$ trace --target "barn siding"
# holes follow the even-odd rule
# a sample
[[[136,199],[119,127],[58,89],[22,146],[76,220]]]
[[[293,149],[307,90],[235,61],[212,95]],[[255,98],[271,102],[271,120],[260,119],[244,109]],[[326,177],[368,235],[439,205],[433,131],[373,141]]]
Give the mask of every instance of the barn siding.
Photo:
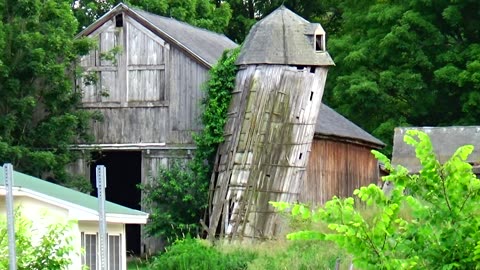
[[[269,206],[268,201],[282,201],[293,202],[298,199],[300,183],[303,179],[309,151],[313,137],[316,120],[320,106],[327,69],[322,67],[310,68],[276,65],[251,65],[237,72],[236,84],[229,110],[227,122],[224,131],[225,142],[220,145],[217,154],[215,173],[212,177],[210,194],[209,223],[210,237],[214,236],[217,230],[231,238],[267,238],[276,235],[281,226],[277,220],[273,208]]]
[[[299,201],[305,203],[312,205],[321,205],[332,198],[333,196],[344,197],[352,196],[354,190],[362,186],[366,186],[372,183],[376,184],[379,176],[378,162],[370,152],[371,149],[362,145],[321,138],[313,141],[307,169],[307,176],[301,189]]]
[[[165,144],[152,149],[139,147],[142,154],[141,182],[144,183],[157,176],[159,166],[169,167],[176,159],[182,162],[190,158],[193,147],[192,132],[201,130],[201,125],[199,117],[201,109],[199,105],[204,96],[201,87],[208,78],[208,69],[182,50],[146,28],[135,20],[124,14],[123,27],[115,27],[115,16],[106,22],[88,36],[98,39],[98,47],[80,59],[80,65],[86,73],[98,79],[90,85],[85,85],[86,79],[79,80],[79,86],[82,93],[82,104],[85,109],[99,111],[103,116],[104,120],[93,123],[92,130],[96,144],[133,144],[148,143]],[[86,158],[78,160],[70,166],[72,173],[83,175],[90,180],[90,165]],[[145,252],[157,252],[162,245],[157,239],[144,238]],[[107,53],[117,46],[120,50],[114,61],[103,60],[101,55]],[[109,150],[124,150],[122,146],[114,147],[110,146]]]
[[[84,86],[85,79],[80,84],[83,93],[82,106],[102,112],[105,121],[95,123],[93,127],[96,143],[140,143],[193,144],[192,132],[201,130],[201,125],[199,117],[201,109],[199,105],[204,96],[201,88],[208,77],[208,69],[176,47],[170,44],[131,18],[125,15],[123,27],[115,27],[114,19],[108,21],[90,35],[98,39],[99,44],[98,49],[92,51],[89,55],[82,57],[80,63],[87,73],[95,73],[98,78],[96,84]],[[115,61],[105,61],[99,56],[117,46],[121,49]]]

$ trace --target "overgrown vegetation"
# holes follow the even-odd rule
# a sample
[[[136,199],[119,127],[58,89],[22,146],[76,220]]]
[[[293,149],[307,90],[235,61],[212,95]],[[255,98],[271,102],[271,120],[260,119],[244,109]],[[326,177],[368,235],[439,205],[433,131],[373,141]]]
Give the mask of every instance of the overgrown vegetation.
[[[25,217],[17,210],[15,220],[15,232],[17,263],[17,270],[42,270],[46,269],[59,270],[68,269],[72,262],[71,255],[75,250],[72,244],[72,237],[69,233],[72,228],[72,223],[52,223],[48,226],[46,231],[41,235],[33,235],[40,232],[37,230],[33,230],[32,222]],[[8,269],[9,267],[7,227],[5,218],[0,219],[0,269]]]
[[[391,173],[383,179],[393,183],[394,187],[387,196],[376,184],[360,188],[354,192],[356,199],[352,198],[341,199],[335,198],[327,202],[325,206],[313,212],[304,205],[291,205],[287,203],[276,202],[272,203],[280,211],[288,210],[294,216],[316,223],[327,223],[330,230],[326,232],[311,230],[299,231],[288,235],[288,239],[319,239],[332,241],[353,255],[353,261],[356,267],[363,269],[475,269],[480,265],[480,217],[478,207],[480,200],[480,180],[473,174],[471,165],[465,161],[474,148],[470,145],[460,147],[450,159],[443,165],[437,161],[429,138],[425,133],[409,130],[405,137],[405,142],[415,147],[416,154],[423,168],[418,174],[409,174],[407,169],[401,166],[393,167],[388,159],[381,153],[374,151],[375,156],[382,162]]]
[[[244,250],[236,250],[226,253],[222,253],[206,241],[187,237],[187,238],[176,241],[173,245],[169,247],[165,253],[157,257],[150,266],[150,269],[175,270],[242,270],[247,269],[248,263],[255,258],[255,253]]]
[[[160,167],[157,175],[153,175],[150,182],[140,186],[144,193],[144,205],[151,210],[150,220],[146,227],[150,235],[162,237],[169,241],[181,237],[185,233],[197,233],[200,226],[199,222],[203,215],[207,204],[209,182],[212,171],[217,145],[223,141],[223,128],[225,123],[232,90],[234,89],[236,69],[234,63],[239,52],[239,48],[230,51],[224,52],[217,65],[210,70],[210,78],[205,87],[205,98],[203,104],[202,122],[204,127],[203,131],[198,134],[194,134],[194,140],[197,148],[194,153],[193,159],[185,163],[174,163],[168,168]]]
[[[2,0],[0,4],[0,146],[0,163],[7,162],[12,163],[17,170],[42,178],[48,177],[64,185],[78,187],[79,178],[69,175],[64,168],[76,158],[75,153],[69,150],[69,146],[77,142],[90,141],[89,124],[93,114],[77,109],[82,94],[75,90],[73,84],[74,63],[80,55],[86,54],[92,45],[91,41],[84,39],[75,39],[77,22],[67,2],[54,0],[42,0],[20,1]]]
[[[278,270],[283,269],[298,270],[334,269],[338,266],[342,269],[347,269],[352,259],[332,243],[321,241],[297,241],[273,240],[260,243],[250,244],[243,243],[241,244],[217,242],[214,246],[208,241],[197,239],[186,238],[186,239],[176,241],[173,245],[167,248],[166,252],[159,255],[155,258],[152,264],[148,265],[149,269],[167,269],[226,270]]]

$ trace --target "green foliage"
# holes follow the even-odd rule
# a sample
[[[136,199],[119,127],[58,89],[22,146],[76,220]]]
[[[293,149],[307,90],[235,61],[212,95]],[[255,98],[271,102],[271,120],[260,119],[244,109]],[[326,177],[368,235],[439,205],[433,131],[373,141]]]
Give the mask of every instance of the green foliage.
[[[149,221],[146,226],[146,231],[149,235],[161,237],[170,242],[178,238],[183,238],[183,234],[198,231],[199,220],[205,208],[207,192],[208,187],[205,182],[199,182],[195,181],[194,172],[185,164],[175,163],[169,168],[159,168],[158,175],[146,184],[140,186],[144,194],[143,204],[150,209]]]
[[[329,232],[303,231],[287,235],[291,239],[322,239],[332,241],[353,255],[354,266],[364,269],[473,269],[480,267],[480,234],[478,230],[480,223],[478,205],[480,201],[480,180],[473,174],[471,165],[464,160],[474,151],[471,145],[460,147],[448,161],[442,165],[437,161],[429,138],[425,133],[411,130],[405,135],[405,142],[415,147],[417,157],[423,167],[419,174],[410,175],[407,169],[401,166],[393,167],[388,159],[381,153],[374,151],[375,156],[392,172],[383,179],[392,182],[394,187],[389,194],[385,194],[380,188],[373,184],[356,190],[354,194],[357,199],[351,198],[342,199],[334,198],[314,212],[302,205],[289,206],[283,203],[271,203],[279,209],[289,210],[292,216],[300,216],[313,222],[324,222],[328,224]]]
[[[0,4],[0,146],[0,163],[9,162],[18,170],[40,177],[47,172],[60,183],[67,183],[70,177],[65,170],[65,166],[76,158],[69,149],[69,145],[90,140],[89,122],[92,117],[91,113],[77,109],[82,94],[75,91],[72,82],[73,64],[81,54],[86,54],[91,43],[84,39],[74,39],[77,23],[69,6],[65,1],[53,0],[42,1],[38,0],[20,1],[2,0]]]
[[[299,270],[335,269],[337,262],[340,263],[339,258],[341,262],[342,269],[347,269],[347,264],[351,264],[347,255],[332,243],[321,241],[311,241],[292,241],[285,250],[275,250],[275,252],[269,255],[258,255],[256,259],[250,263],[248,269],[251,270],[276,270],[280,269]]]
[[[480,2],[474,0],[448,1],[437,2],[420,0],[404,1],[364,1],[342,0],[336,5],[341,12],[340,26],[337,31],[326,30],[329,35],[328,50],[334,58],[336,65],[330,72],[326,87],[324,98],[327,103],[350,119],[388,144],[384,152],[389,154],[391,150],[390,144],[394,127],[411,125],[416,126],[434,125],[476,124],[480,111],[478,90],[480,86],[479,82],[480,32],[472,25],[478,25],[480,21],[477,15],[480,10]]]
[[[33,235],[35,231],[30,220],[20,215],[18,211],[15,220],[16,253],[17,257],[17,270],[40,270],[47,269],[58,270],[67,269],[72,264],[71,255],[75,249],[72,244],[72,239],[70,232],[73,224],[69,223],[59,223],[51,224],[43,235]],[[8,269],[9,264],[8,251],[8,242],[6,221],[4,217],[0,222],[0,269]]]
[[[162,16],[171,17],[190,24],[217,32],[224,32],[232,16],[232,11],[228,3],[224,2],[216,2],[209,0],[131,0],[127,1],[111,0],[100,1],[92,0],[80,0],[72,7],[75,14],[80,23],[80,29],[88,26],[120,2],[124,2],[138,7],[142,9]]]
[[[140,186],[144,193],[144,205],[151,210],[150,220],[146,227],[149,234],[162,237],[171,240],[182,237],[185,232],[198,231],[199,223],[207,205],[209,180],[213,167],[216,148],[223,140],[223,130],[231,97],[231,92],[234,88],[236,69],[234,63],[240,49],[236,49],[230,52],[224,52],[217,65],[210,70],[210,78],[205,87],[205,99],[203,103],[202,121],[204,128],[199,134],[194,134],[194,140],[197,147],[193,159],[184,164],[176,163],[167,168],[161,167],[157,175],[151,178],[148,184]]]
[[[200,240],[187,237],[187,238],[181,240],[177,240],[173,245],[168,248],[166,252],[160,255],[154,260],[149,269],[176,270],[238,270],[247,269],[248,263],[254,259],[256,255],[253,252],[241,251],[226,253],[222,253],[207,243]]]

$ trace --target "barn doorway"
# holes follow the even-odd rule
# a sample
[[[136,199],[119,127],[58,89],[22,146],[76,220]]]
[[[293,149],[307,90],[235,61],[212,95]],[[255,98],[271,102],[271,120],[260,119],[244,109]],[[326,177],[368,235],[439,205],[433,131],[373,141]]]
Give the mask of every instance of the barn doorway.
[[[107,183],[106,194],[106,200],[134,209],[140,210],[141,192],[136,186],[141,182],[141,165],[142,155],[141,151],[103,151],[92,153],[92,162],[90,166],[90,177],[93,190],[90,195],[97,196],[95,169],[97,165],[102,165],[106,166]],[[141,234],[140,225],[134,224],[126,224],[126,250],[129,255],[140,255],[141,251]]]

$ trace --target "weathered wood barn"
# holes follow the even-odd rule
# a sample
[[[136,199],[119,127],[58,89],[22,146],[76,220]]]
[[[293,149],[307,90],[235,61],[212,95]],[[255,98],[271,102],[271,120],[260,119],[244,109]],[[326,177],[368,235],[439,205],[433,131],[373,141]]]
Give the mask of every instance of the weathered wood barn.
[[[299,201],[310,205],[319,205],[323,204],[334,196],[341,197],[352,196],[354,190],[362,186],[366,186],[372,183],[377,183],[379,176],[379,166],[378,162],[371,153],[371,149],[380,149],[384,147],[384,143],[371,135],[323,103],[318,115],[313,143],[310,151],[307,169],[307,176],[304,180],[300,192]]]
[[[254,25],[247,37],[236,63],[240,68],[236,77],[236,84],[229,110],[227,122],[224,129],[225,142],[219,146],[214,172],[212,176],[209,212],[209,236],[221,235],[233,239],[263,239],[273,237],[282,226],[276,222],[276,215],[268,201],[282,201],[293,202],[298,200],[313,138],[328,68],[334,64],[325,47],[325,32],[320,24],[311,23],[282,6]]]
[[[172,159],[186,159],[193,149],[192,132],[197,131],[201,128],[199,120],[200,106],[203,95],[201,89],[202,85],[207,79],[209,70],[216,62],[225,49],[234,48],[236,44],[223,35],[195,27],[171,18],[162,17],[122,4],[120,4],[82,31],[79,35],[94,38],[98,47],[79,61],[87,76],[77,83],[83,95],[82,104],[84,109],[100,111],[105,120],[93,123],[93,133],[95,137],[95,145],[77,145],[76,148],[94,150],[93,160],[87,157],[72,165],[72,172],[82,174],[94,181],[94,169],[97,164],[106,165],[108,185],[106,191],[108,200],[136,209],[140,208],[141,195],[136,185],[145,182],[150,175],[155,175],[159,165],[167,166]],[[127,249],[135,253],[156,249],[153,242],[142,242],[140,235],[140,227],[129,226],[127,230],[129,237],[127,241]]]
[[[480,126],[452,126],[448,127],[399,127],[395,129],[392,159],[392,165],[401,165],[407,168],[412,173],[419,173],[421,166],[416,156],[414,148],[403,141],[407,130],[418,130],[424,132],[429,135],[434,150],[440,163],[445,163],[455,152],[460,146],[467,145],[474,145],[474,152],[469,156],[467,160],[473,167],[474,173],[480,176]]]

